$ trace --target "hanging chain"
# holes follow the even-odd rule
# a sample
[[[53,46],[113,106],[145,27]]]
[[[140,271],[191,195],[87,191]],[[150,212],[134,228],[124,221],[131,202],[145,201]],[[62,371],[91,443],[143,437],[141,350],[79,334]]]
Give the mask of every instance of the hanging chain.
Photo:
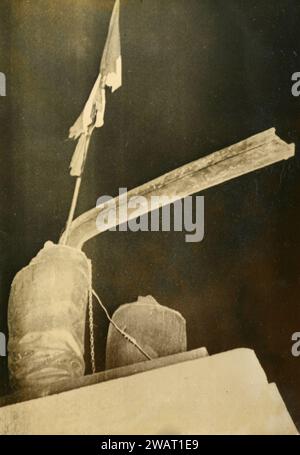
[[[148,360],[152,360],[152,357],[148,355],[148,354],[135,339],[130,335],[119,327],[109,315],[109,314],[106,308],[101,301],[97,293],[92,289],[92,294],[96,299],[101,307],[105,313],[107,318],[110,323],[123,337],[137,348]]]
[[[89,271],[90,269],[89,292],[88,301],[89,321],[90,343],[90,349],[91,361],[93,375],[96,371],[95,356],[95,352],[94,331],[94,325],[93,304],[92,283],[92,269],[91,262],[89,262],[90,264]]]
[[[93,289],[92,286],[92,268],[91,261],[89,261],[89,288],[88,303],[89,321],[90,343],[90,350],[92,370],[93,374],[96,373],[95,354],[94,329],[93,299],[93,295],[95,296],[98,302],[104,311],[109,321],[121,335],[136,347],[148,360],[152,360],[151,356],[149,356],[145,350],[139,345],[135,339],[125,332],[113,321],[109,315],[107,310],[102,303],[99,297]]]

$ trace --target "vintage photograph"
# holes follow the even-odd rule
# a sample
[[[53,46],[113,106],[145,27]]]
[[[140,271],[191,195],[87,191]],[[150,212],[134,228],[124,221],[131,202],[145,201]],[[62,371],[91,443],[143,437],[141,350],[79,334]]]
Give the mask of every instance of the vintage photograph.
[[[300,0],[0,0],[0,261],[0,435],[106,435],[98,449],[132,452],[142,449],[200,451],[199,435],[298,435],[300,428],[300,43]],[[129,436],[153,435],[151,439],[130,442]]]

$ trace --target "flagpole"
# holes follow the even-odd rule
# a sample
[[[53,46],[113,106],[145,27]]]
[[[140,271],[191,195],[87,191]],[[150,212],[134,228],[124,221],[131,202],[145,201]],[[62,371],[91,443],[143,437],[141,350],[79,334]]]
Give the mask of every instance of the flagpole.
[[[74,124],[69,131],[69,137],[73,139],[79,139],[71,162],[71,176],[76,176],[76,180],[71,204],[67,220],[65,231],[61,237],[60,244],[66,245],[68,240],[70,230],[74,217],[79,195],[82,177],[85,165],[91,135],[94,129],[103,126],[106,100],[105,88],[110,87],[113,92],[122,86],[122,63],[120,42],[119,19],[120,0],[115,0],[109,26],[108,33],[102,56],[100,67],[100,72],[82,112]]]
[[[68,216],[65,232],[60,244],[65,245],[67,242],[68,238],[71,224],[73,220],[75,211],[77,204],[80,189],[82,178],[81,176],[76,178],[76,180],[73,195],[71,204]]]
[[[80,189],[82,180],[82,176],[84,171],[87,155],[91,136],[94,128],[92,126],[89,132],[86,136],[85,151],[85,157],[82,168],[80,176],[76,177],[75,185],[72,199],[65,230],[64,234],[59,244],[66,245],[68,238],[71,225],[74,218],[74,216],[77,205]]]

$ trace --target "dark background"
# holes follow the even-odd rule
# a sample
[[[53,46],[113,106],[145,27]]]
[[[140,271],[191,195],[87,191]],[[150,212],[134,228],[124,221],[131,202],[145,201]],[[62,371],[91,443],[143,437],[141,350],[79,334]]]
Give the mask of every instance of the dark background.
[[[108,98],[105,127],[95,132],[92,140],[78,207],[78,214],[94,206],[98,197],[104,194],[116,195],[119,187],[132,188],[179,166],[273,126],[284,140],[300,145],[300,99],[291,95],[291,75],[300,69],[300,1],[294,0],[122,0],[121,23],[123,66],[123,87]],[[189,350],[205,345],[211,354],[239,347],[248,347],[254,349],[271,382],[275,380],[296,424],[300,427],[300,359],[291,355],[291,335],[300,329],[299,281],[300,257],[300,180],[298,153],[295,159],[267,168],[205,191],[205,240],[201,243],[184,243],[184,233],[105,233],[87,244],[84,250],[93,261],[94,286],[111,313],[122,303],[133,301],[140,295],[152,294],[160,303],[179,310],[187,320]],[[48,239],[57,241],[64,227],[74,183],[67,171],[75,143],[66,140],[68,130],[83,107],[97,74],[113,2],[109,0],[0,0],[0,70],[7,75],[7,98],[0,98],[1,163],[0,168],[1,299],[0,303],[1,331],[6,331],[6,310],[10,284],[16,272],[28,263]],[[96,309],[97,369],[103,369],[107,323],[102,313]],[[1,394],[8,392],[5,359],[1,359]],[[87,372],[90,367],[87,344]]]

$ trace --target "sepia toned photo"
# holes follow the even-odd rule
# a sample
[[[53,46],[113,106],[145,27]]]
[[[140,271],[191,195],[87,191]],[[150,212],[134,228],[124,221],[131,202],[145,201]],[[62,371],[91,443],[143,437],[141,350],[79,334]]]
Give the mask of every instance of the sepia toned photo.
[[[74,435],[97,436],[97,452],[184,451],[200,453],[202,435],[298,435],[300,428],[300,197],[300,1],[289,0],[0,0],[0,209],[1,213],[0,338],[0,435]]]

